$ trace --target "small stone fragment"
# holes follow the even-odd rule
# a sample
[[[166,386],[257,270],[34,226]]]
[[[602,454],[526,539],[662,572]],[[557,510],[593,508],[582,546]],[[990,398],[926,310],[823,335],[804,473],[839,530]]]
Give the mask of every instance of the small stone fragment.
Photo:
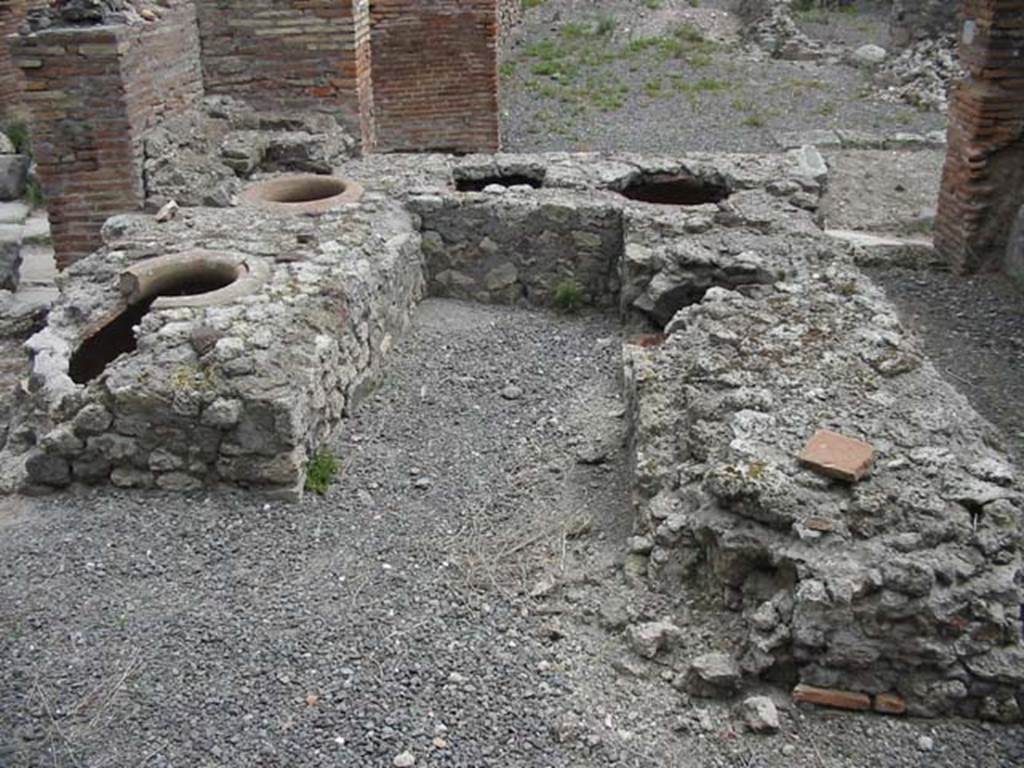
[[[164,223],[175,218],[179,209],[177,201],[171,200],[160,209],[155,216],[156,223]]]
[[[877,66],[885,61],[888,52],[883,48],[877,45],[871,44],[867,44],[861,46],[852,52],[851,58],[852,62],[858,67],[869,68]]]
[[[664,650],[681,635],[681,630],[674,624],[664,621],[656,621],[631,626],[628,631],[628,638],[631,648],[640,656],[650,659],[655,657],[659,651]]]
[[[404,751],[395,757],[393,761],[394,768],[410,768],[415,765],[415,757],[410,751]]]
[[[849,710],[867,710],[871,708],[871,699],[867,694],[838,690],[821,688],[800,684],[793,689],[792,698],[796,701]]]
[[[504,399],[512,401],[522,398],[524,393],[522,388],[514,384],[510,384],[501,390],[501,395]]]
[[[917,745],[919,750],[923,752],[930,752],[934,747],[934,740],[930,737],[926,735],[922,735],[918,740]]]
[[[630,619],[630,615],[625,601],[614,597],[602,601],[599,610],[599,619],[601,626],[610,631],[619,631],[627,625]]]
[[[874,449],[870,444],[827,430],[818,430],[811,438],[799,456],[799,461],[813,470],[827,476],[850,482],[856,482],[867,476],[871,469],[874,459]]]
[[[731,656],[721,653],[709,653],[698,657],[692,661],[685,678],[685,689],[694,696],[709,698],[729,696],[736,692],[739,686],[740,670],[736,662]]]
[[[780,725],[777,708],[772,700],[766,696],[751,696],[744,700],[741,710],[744,721],[749,729],[757,733],[776,733],[780,729]]]

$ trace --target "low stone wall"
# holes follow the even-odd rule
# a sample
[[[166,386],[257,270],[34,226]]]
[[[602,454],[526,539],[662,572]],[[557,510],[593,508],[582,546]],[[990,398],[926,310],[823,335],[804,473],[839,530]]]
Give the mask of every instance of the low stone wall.
[[[182,490],[225,485],[246,487],[289,499],[301,495],[307,462],[378,374],[382,359],[408,321],[410,311],[424,291],[420,243],[407,214],[396,204],[372,200],[311,218],[240,209],[183,209],[176,220],[161,224],[144,215],[117,216],[106,223],[104,248],[65,271],[61,298],[53,308],[47,327],[27,342],[33,354],[31,407],[23,408],[14,432],[23,443],[35,443],[25,458],[29,486],[59,488],[74,482]],[[124,308],[117,280],[125,267],[153,255],[186,251],[198,247],[237,254],[268,273],[256,292],[221,305],[150,310],[141,320],[136,350],[112,360],[99,376],[82,385],[71,380],[68,368],[76,347]]]
[[[421,217],[423,242],[431,294],[486,302],[513,303],[523,300],[538,306],[552,306],[560,286],[579,291],[579,301],[594,306],[615,306],[619,291],[619,263],[622,250],[622,218],[619,209],[606,202],[574,199],[556,191],[538,191],[528,188],[499,193],[470,193],[459,197],[421,196],[410,199],[410,208]]]
[[[923,40],[932,40],[945,35],[956,34],[962,13],[962,4],[957,0],[893,0],[889,30],[893,44],[901,47]]]
[[[582,305],[619,306],[625,319],[644,319],[663,326],[682,305],[699,300],[709,286],[771,281],[786,259],[774,257],[769,236],[817,231],[812,218],[823,186],[818,175],[825,167],[811,147],[782,155],[763,157],[741,155],[677,159],[584,155],[498,155],[463,159],[434,181],[437,189],[408,198],[409,207],[419,216],[431,292],[435,295],[498,303],[526,302],[551,307],[560,288],[567,286]],[[650,205],[623,195],[638,181],[681,178],[727,190],[725,200],[702,205]],[[813,170],[801,160],[806,153],[813,153],[821,164]],[[466,184],[474,191],[458,191]]]
[[[886,694],[895,694],[913,715],[954,714],[1015,722],[1024,704],[1024,647],[1021,643],[1020,526],[1023,500],[995,433],[923,357],[879,289],[833,253],[808,249],[790,254],[794,280],[738,292],[711,287],[701,303],[682,309],[669,324],[661,347],[626,346],[625,356],[638,515],[626,572],[646,574],[663,589],[721,596],[722,608],[740,613],[746,629],[734,654],[746,675],[849,691],[883,709]],[[873,474],[855,485],[827,478],[800,465],[796,457],[812,434],[823,427],[869,442],[878,453]]]

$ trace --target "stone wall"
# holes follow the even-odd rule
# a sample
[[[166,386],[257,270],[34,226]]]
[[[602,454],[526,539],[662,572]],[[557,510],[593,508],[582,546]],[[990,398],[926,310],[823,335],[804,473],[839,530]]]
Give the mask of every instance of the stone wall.
[[[369,0],[203,0],[196,0],[202,48],[203,71],[207,93],[240,97],[261,108],[318,109],[331,112],[368,148],[374,144],[373,101],[370,77]]]
[[[499,147],[498,90],[498,26],[496,0],[376,0],[372,7],[372,52],[374,103],[378,143],[382,150],[494,151]]]
[[[965,20],[961,37],[961,58],[968,75],[955,85],[951,100],[948,151],[937,212],[935,241],[938,252],[960,271],[1001,267],[1014,217],[1024,201],[1024,25],[1024,0],[964,0]]]
[[[161,19],[127,24],[82,26],[60,23],[16,37],[11,44],[16,60],[26,79],[25,104],[31,112],[34,148],[48,208],[58,265],[62,267],[91,252],[100,245],[100,226],[111,214],[140,208],[144,199],[142,179],[143,133],[161,119],[194,107],[202,95],[194,5],[189,1],[166,2]]]
[[[623,247],[622,218],[618,208],[606,202],[566,198],[563,192],[533,190],[529,187],[498,193],[470,193],[459,199],[423,196],[410,199],[411,208],[420,215],[429,286],[431,294],[485,302],[514,303],[520,299],[539,306],[553,306],[559,287],[578,293],[581,303],[602,306],[616,306],[619,289],[619,265]]]
[[[808,240],[788,255],[787,277],[778,283],[732,291],[712,286],[701,302],[682,309],[670,323],[661,345],[626,345],[625,360],[638,517],[626,574],[643,575],[682,602],[711,599],[741,619],[743,630],[732,654],[745,676],[840,690],[881,711],[894,700],[914,716],[961,715],[1016,723],[1024,705],[1024,645],[1021,638],[1021,512],[1024,498],[995,432],[924,358],[916,340],[905,332],[885,295],[839,255]],[[823,428],[873,445],[874,469],[860,482],[834,480],[797,460],[810,436]]]
[[[906,46],[918,41],[933,40],[942,36],[956,33],[961,10],[959,0],[893,0],[889,29],[893,44],[900,47]]]

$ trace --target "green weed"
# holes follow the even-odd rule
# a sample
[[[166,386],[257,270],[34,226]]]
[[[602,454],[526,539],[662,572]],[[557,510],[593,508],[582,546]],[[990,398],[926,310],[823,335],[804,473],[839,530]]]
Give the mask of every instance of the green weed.
[[[569,313],[578,311],[583,306],[583,292],[576,280],[569,278],[558,283],[555,289],[554,302],[557,308],[564,312]]]
[[[338,462],[335,456],[328,449],[320,449],[307,464],[306,489],[321,495],[325,494],[339,469]]]

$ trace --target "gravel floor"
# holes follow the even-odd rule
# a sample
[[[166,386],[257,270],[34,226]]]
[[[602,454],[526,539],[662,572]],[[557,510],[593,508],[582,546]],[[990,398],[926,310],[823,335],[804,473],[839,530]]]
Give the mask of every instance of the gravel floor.
[[[882,101],[866,94],[867,76],[862,70],[840,64],[772,60],[740,44],[728,0],[705,0],[695,9],[688,0],[660,0],[645,4],[626,0],[545,0],[529,11],[502,69],[502,123],[504,147],[511,151],[562,150],[626,150],[651,153],[677,153],[687,151],[766,151],[778,149],[771,131],[843,128],[880,133],[907,131],[925,132],[945,128],[944,116]],[[852,13],[810,13],[800,17],[807,32],[849,45],[886,39],[885,26],[877,10],[862,4]]]
[[[430,299],[394,353],[384,383],[351,420],[336,447],[343,469],[327,496],[287,507],[240,495],[180,496],[102,491],[37,499],[7,497],[0,502],[0,760],[2,766],[389,766],[407,750],[421,766],[660,766],[1020,765],[1024,752],[1020,730],[960,721],[936,723],[796,710],[779,693],[784,734],[766,738],[739,732],[728,704],[691,702],[666,682],[692,653],[726,647],[728,617],[710,614],[686,595],[660,596],[625,586],[616,565],[629,532],[621,407],[616,376],[619,341],[615,319],[597,315],[573,318]],[[651,664],[627,652],[616,618],[636,620],[670,616],[691,628],[678,651]]]
[[[897,306],[905,323],[918,332],[924,340],[928,356],[949,381],[966,395],[976,410],[1001,429],[1018,464],[1024,463],[1024,372],[1024,294],[1002,275],[986,274],[964,277],[942,272],[897,270],[872,270],[872,275]]]
[[[937,206],[945,150],[895,151],[891,150],[829,151],[824,152],[830,168],[828,190],[822,202],[821,211],[826,228],[858,230],[881,234],[918,235],[929,234]]]

